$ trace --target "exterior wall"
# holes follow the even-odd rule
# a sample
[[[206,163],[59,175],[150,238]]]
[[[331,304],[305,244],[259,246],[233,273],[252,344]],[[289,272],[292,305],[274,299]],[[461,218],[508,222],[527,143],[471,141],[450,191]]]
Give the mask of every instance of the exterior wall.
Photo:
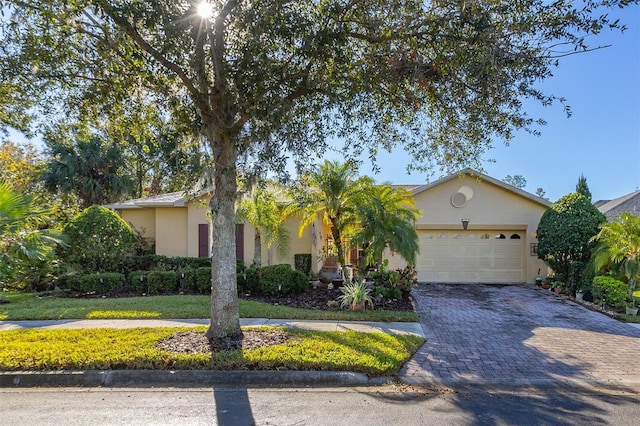
[[[156,207],[156,254],[168,256],[187,256],[188,252],[187,235],[189,230],[188,221],[187,207]],[[196,242],[196,257],[197,255],[197,240]]]
[[[189,201],[187,205],[187,209],[182,209],[183,213],[186,210],[187,230],[186,235],[186,256],[193,257],[198,257],[199,253],[198,248],[198,224],[209,224],[209,228],[211,226],[210,219],[207,215],[208,208],[207,206],[208,198],[204,197],[196,200]],[[211,253],[211,247],[209,247],[209,256]]]
[[[507,230],[522,231],[524,235],[525,278],[526,282],[533,283],[538,273],[538,269],[546,272],[546,265],[531,253],[531,244],[537,244],[536,232],[539,221],[547,207],[505,189],[486,180],[482,180],[468,175],[464,175],[460,178],[455,178],[420,192],[415,197],[416,208],[420,209],[421,215],[417,221],[416,226],[417,230],[439,229],[448,230],[462,230],[462,219],[469,219],[468,230]],[[459,191],[473,194],[463,207],[454,207],[450,198]]]
[[[155,209],[125,209],[123,210],[117,210],[117,213],[138,232],[140,232],[145,238],[155,240],[156,234]]]

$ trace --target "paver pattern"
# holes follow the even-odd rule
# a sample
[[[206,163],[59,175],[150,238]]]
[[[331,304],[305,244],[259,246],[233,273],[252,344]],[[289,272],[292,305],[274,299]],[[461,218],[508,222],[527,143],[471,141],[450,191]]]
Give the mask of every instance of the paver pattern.
[[[640,329],[631,326],[590,310],[571,301],[530,285],[474,285],[421,284],[413,290],[422,327],[427,341],[401,371],[400,377],[410,383],[472,383],[565,382],[578,382],[608,384],[640,384]]]

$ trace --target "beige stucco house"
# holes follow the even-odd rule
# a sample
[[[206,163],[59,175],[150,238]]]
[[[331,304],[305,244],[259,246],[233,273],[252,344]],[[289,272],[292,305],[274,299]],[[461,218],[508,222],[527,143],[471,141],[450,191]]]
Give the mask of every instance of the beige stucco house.
[[[418,234],[420,250],[416,264],[419,280],[425,282],[470,283],[510,283],[533,282],[539,271],[547,272],[545,264],[537,258],[536,231],[540,218],[549,205],[548,201],[473,170],[467,169],[426,185],[408,187],[421,214],[415,225]],[[171,256],[206,256],[210,255],[209,240],[209,223],[206,212],[206,202],[210,195],[205,191],[192,198],[186,198],[182,192],[126,201],[108,205],[147,237],[155,241],[156,253]],[[262,248],[262,264],[294,263],[294,253],[312,253],[314,272],[322,267],[323,257],[330,242],[328,227],[318,221],[298,238],[299,220],[294,218],[287,225],[292,238],[289,254],[281,259],[274,249]],[[237,257],[249,264],[253,258],[255,230],[249,223],[238,223],[236,229]],[[390,268],[404,267],[404,260],[392,253],[387,253]],[[347,251],[349,260],[357,255],[356,249]]]

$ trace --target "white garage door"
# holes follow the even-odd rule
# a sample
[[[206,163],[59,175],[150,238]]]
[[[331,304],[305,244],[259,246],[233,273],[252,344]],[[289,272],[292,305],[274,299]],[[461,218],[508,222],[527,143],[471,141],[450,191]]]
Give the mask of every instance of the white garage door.
[[[513,283],[524,282],[524,231],[464,231],[430,230],[428,231],[418,231],[420,250],[416,264],[419,282],[470,283]]]

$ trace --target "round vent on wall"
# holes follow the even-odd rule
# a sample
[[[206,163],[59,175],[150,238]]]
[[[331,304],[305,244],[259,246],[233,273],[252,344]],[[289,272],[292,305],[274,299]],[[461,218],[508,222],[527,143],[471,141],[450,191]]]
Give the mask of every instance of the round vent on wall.
[[[456,192],[458,193],[453,194],[451,198],[451,203],[454,207],[459,208],[464,207],[467,201],[467,198],[465,194],[461,192]]]

